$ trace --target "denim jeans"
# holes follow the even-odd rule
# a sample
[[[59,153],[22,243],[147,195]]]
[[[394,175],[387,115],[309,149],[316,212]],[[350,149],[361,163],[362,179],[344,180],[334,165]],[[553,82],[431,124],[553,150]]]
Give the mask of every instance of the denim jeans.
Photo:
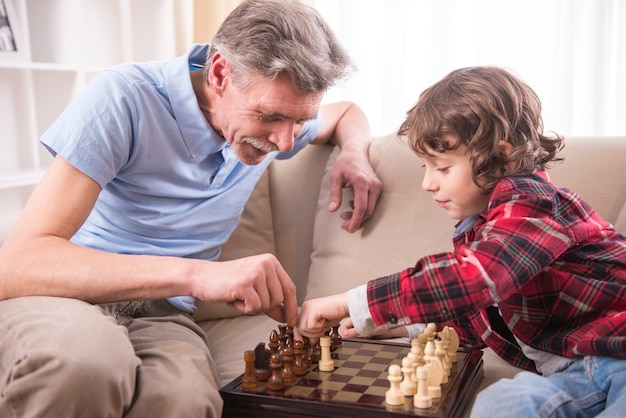
[[[571,364],[564,370],[545,377],[528,372],[521,372],[512,379],[503,379],[490,386],[478,395],[470,416],[480,418],[491,417],[562,417],[566,418],[579,417],[626,417],[626,360],[606,357],[587,356]]]

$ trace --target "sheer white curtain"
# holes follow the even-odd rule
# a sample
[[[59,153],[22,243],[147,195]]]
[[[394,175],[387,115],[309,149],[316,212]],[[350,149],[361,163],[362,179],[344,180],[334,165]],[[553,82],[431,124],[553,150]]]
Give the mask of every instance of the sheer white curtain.
[[[626,135],[626,2],[619,0],[316,0],[308,0],[328,21],[357,64],[358,70],[351,78],[329,92],[325,100],[353,100],[363,107],[369,117],[374,135],[381,135],[396,130],[408,109],[413,105],[422,91],[455,68],[476,65],[496,65],[509,69],[529,84],[542,99],[545,128],[566,135]]]

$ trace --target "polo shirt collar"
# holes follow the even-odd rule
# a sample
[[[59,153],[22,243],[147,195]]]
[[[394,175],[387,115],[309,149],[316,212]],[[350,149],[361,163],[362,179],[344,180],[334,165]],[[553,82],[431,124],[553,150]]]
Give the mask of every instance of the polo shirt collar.
[[[192,86],[189,68],[189,62],[204,64],[209,48],[209,44],[197,44],[192,47],[189,52],[166,63],[166,85],[173,113],[180,130],[183,140],[192,158],[202,157],[219,152],[228,144],[225,139],[215,132],[202,113],[200,109]]]

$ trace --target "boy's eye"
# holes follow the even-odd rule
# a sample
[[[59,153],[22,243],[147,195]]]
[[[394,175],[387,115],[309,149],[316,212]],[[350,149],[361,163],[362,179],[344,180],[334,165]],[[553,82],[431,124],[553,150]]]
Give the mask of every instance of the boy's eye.
[[[446,173],[449,169],[451,167],[439,167],[441,168],[437,168],[437,171],[444,173]]]

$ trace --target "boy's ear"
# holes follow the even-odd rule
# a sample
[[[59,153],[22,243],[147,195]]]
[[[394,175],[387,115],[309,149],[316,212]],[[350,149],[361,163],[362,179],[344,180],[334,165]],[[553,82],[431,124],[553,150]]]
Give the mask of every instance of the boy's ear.
[[[500,140],[498,144],[498,154],[501,158],[506,159],[512,154],[513,150],[513,145],[510,143],[506,141],[502,140]]]

